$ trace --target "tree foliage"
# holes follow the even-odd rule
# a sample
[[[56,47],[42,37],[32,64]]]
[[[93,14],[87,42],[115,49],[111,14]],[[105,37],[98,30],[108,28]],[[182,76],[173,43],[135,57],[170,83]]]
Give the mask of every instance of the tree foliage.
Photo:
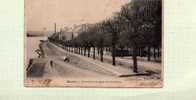
[[[122,6],[120,12],[115,13],[114,16],[109,19],[103,21],[90,26],[85,30],[80,32],[80,34],[72,40],[65,43],[63,44],[70,45],[74,45],[73,43],[82,48],[89,48],[94,47],[101,48],[102,51],[104,47],[109,47],[112,49],[113,65],[115,65],[115,55],[116,49],[120,48],[122,49],[126,47],[127,48],[132,48],[133,52],[132,51],[133,60],[134,66],[133,64],[134,72],[137,72],[137,58],[138,54],[137,53],[140,48],[151,47],[155,47],[159,49],[161,46],[161,26],[162,22],[161,21],[162,13],[161,8],[162,8],[161,4],[161,0],[130,0],[132,1]],[[54,34],[51,39],[57,39],[57,34]]]

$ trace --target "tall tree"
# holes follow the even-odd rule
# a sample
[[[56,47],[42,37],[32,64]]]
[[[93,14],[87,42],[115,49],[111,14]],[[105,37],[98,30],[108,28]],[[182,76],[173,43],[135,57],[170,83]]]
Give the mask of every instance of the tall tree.
[[[124,23],[126,23],[125,25],[129,40],[133,49],[133,70],[134,72],[138,72],[137,63],[137,52],[138,48],[142,43],[143,45],[144,39],[146,36],[150,36],[153,32],[150,32],[150,34],[147,34],[143,35],[144,31],[141,32],[141,31],[144,27],[144,25],[148,27],[154,26],[154,23],[159,20],[155,20],[158,19],[160,19],[161,15],[160,16],[161,8],[161,4],[160,0],[132,0],[131,2],[122,7],[121,11],[120,13],[121,17],[125,19]],[[157,24],[155,26],[157,25],[159,26],[161,25]],[[150,40],[152,40],[151,38]],[[148,39],[147,41],[149,41]],[[157,15],[159,16],[156,16]]]
[[[112,18],[103,22],[103,27],[105,31],[106,32],[111,33],[112,41],[111,39],[112,53],[112,63],[115,67],[116,63],[116,58],[115,60],[116,54],[116,45],[119,38],[118,39],[119,35],[119,34],[121,30],[121,22],[119,16],[115,15],[117,16],[115,16]]]

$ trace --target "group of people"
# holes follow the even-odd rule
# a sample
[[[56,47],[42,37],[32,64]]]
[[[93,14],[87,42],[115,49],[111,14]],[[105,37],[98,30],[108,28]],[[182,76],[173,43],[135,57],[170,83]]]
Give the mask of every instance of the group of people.
[[[40,49],[36,49],[35,52],[38,54],[38,58],[41,58],[43,55],[42,51]],[[63,61],[66,62],[70,62],[70,58],[66,56],[64,58],[63,56]],[[52,60],[50,60],[50,66],[52,67],[54,65],[54,61]]]

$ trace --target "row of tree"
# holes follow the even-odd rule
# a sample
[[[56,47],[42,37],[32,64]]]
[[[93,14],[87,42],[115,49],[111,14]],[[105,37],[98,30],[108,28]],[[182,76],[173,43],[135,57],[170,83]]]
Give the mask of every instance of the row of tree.
[[[115,59],[117,51],[119,48],[122,50],[125,48],[130,48],[132,52],[133,64],[133,71],[137,73],[138,71],[137,60],[137,56],[141,54],[143,50],[144,52],[144,48],[147,48],[147,56],[149,61],[151,56],[151,48],[153,48],[158,51],[158,53],[154,53],[154,57],[160,57],[161,53],[159,52],[161,48],[161,25],[162,9],[161,0],[132,0],[132,1],[125,5],[121,8],[120,12],[115,13],[113,17],[109,19],[107,19],[101,22],[90,25],[87,29],[83,31],[76,37],[71,40],[63,41],[53,37],[51,37],[51,40],[58,42],[69,48],[69,47],[77,49],[74,51],[80,54],[86,55],[86,51],[88,51],[88,56],[90,56],[91,48],[93,48],[93,57],[95,60],[95,53],[96,47],[100,57],[101,61],[103,61],[103,50],[106,48],[110,50],[111,51],[112,59],[112,64],[116,66],[116,61]]]

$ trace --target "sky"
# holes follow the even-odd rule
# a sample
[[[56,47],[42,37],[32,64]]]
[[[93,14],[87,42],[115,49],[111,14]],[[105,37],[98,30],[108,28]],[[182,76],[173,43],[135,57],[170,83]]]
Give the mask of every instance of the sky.
[[[50,31],[54,30],[54,23],[58,24],[57,25],[57,28],[68,26],[72,26],[75,24],[91,23],[95,23],[105,19],[109,18],[114,14],[112,13],[120,11],[121,6],[128,2],[130,0],[26,0],[25,3],[25,18],[26,30],[29,31],[41,31],[45,30]]]

